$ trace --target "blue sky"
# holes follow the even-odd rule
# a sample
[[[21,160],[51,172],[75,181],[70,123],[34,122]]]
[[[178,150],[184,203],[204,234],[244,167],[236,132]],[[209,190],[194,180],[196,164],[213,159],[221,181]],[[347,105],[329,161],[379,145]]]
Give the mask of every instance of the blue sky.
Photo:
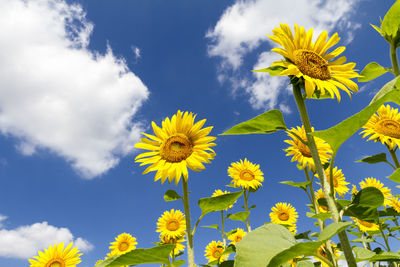
[[[162,196],[167,189],[181,191],[181,187],[153,181],[154,174],[141,175],[144,168],[134,163],[134,156],[140,152],[132,148],[142,132],[150,132],[151,120],[159,124],[165,117],[173,115],[179,109],[196,113],[198,119],[207,118],[206,126],[215,126],[210,135],[216,136],[236,124],[273,108],[282,109],[289,127],[301,125],[286,77],[272,78],[265,74],[252,74],[251,69],[266,67],[279,57],[269,52],[273,45],[266,36],[281,22],[315,28],[316,33],[326,29],[331,35],[337,31],[342,38],[340,44],[348,47],[343,54],[361,70],[368,62],[375,61],[390,67],[388,44],[368,25],[378,23],[394,1],[329,0],[325,1],[300,0],[295,2],[262,0],[248,1],[205,0],[201,1],[121,0],[108,1],[104,0],[67,1],[55,0],[0,0],[0,156],[0,266],[27,267],[27,259],[56,241],[76,242],[84,253],[80,266],[92,266],[108,252],[109,243],[121,232],[130,233],[138,239],[138,247],[148,248],[158,241],[155,222],[166,209],[184,209],[179,202],[164,202]],[[286,133],[280,132],[271,135],[219,136],[216,141],[216,157],[205,171],[189,173],[189,186],[193,221],[201,215],[196,201],[231,183],[226,171],[231,162],[246,158],[260,166],[265,175],[263,187],[250,197],[250,204],[257,204],[250,217],[253,229],[268,221],[271,207],[278,202],[291,202],[299,212],[298,231],[316,230],[306,216],[306,198],[302,191],[278,183],[285,180],[303,181],[303,176],[284,154]],[[387,74],[369,83],[359,85],[361,90],[350,100],[344,93],[340,104],[335,100],[307,101],[312,123],[317,129],[326,129],[366,106],[376,91],[393,77]],[[349,182],[356,183],[367,177],[379,178],[398,195],[398,189],[385,178],[392,170],[384,165],[372,166],[354,162],[364,156],[384,152],[384,146],[365,141],[356,133],[339,151],[336,162]],[[220,239],[219,234],[214,229],[200,228],[195,237],[195,257],[197,263],[205,263],[204,248],[210,241]],[[218,214],[206,215],[201,225],[219,223]],[[228,229],[243,227],[240,223],[228,222]],[[239,204],[233,211],[241,210]]]

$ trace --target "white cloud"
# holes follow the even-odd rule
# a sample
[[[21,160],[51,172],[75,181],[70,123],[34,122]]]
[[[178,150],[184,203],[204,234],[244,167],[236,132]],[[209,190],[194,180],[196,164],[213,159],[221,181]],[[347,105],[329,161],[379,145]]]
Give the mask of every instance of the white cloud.
[[[134,46],[131,46],[131,47],[133,54],[134,52],[135,60],[138,60],[141,56],[141,51],[138,47]]]
[[[12,135],[20,140],[16,147],[22,154],[31,155],[39,148],[48,150],[64,158],[84,177],[91,178],[101,174],[118,164],[120,158],[133,150],[133,145],[138,140],[141,127],[137,122],[132,122],[133,117],[142,103],[148,96],[148,89],[136,75],[129,70],[124,59],[114,57],[110,46],[104,55],[90,51],[87,47],[93,27],[85,18],[85,14],[80,5],[70,5],[62,0],[0,0],[0,23],[2,31],[0,38],[0,109],[0,131],[6,135]]]
[[[354,32],[361,25],[351,21],[350,16],[358,0],[282,0],[278,1],[272,0],[259,0],[247,1],[237,0],[234,4],[226,9],[215,26],[207,32],[206,36],[210,41],[208,52],[209,56],[221,57],[221,65],[219,69],[218,78],[220,82],[228,80],[233,84],[246,84],[241,88],[249,94],[251,104],[255,109],[264,108],[271,108],[276,106],[279,93],[286,88],[287,79],[272,77],[264,73],[251,77],[239,73],[245,57],[263,44],[268,44],[269,48],[276,45],[266,36],[272,33],[272,29],[279,26],[279,23],[287,23],[292,28],[295,23],[309,29],[314,27],[314,36],[325,30],[331,31],[337,28],[346,41],[354,38]],[[264,68],[270,66],[261,62],[270,62],[272,58],[278,58],[265,51],[258,56],[257,67]],[[226,77],[235,77],[234,79]],[[236,78],[240,77],[241,81]],[[227,73],[229,71],[234,73]]]
[[[3,222],[8,218],[7,216],[0,214],[0,228],[3,228],[4,226]]]
[[[18,258],[25,259],[30,258],[38,254],[38,250],[42,251],[52,245],[63,242],[66,245],[73,241],[75,246],[81,251],[86,252],[93,249],[93,245],[86,240],[79,237],[75,238],[68,228],[60,228],[50,225],[46,222],[42,222],[29,225],[21,226],[15,229],[10,230],[4,229],[0,229],[0,257]]]

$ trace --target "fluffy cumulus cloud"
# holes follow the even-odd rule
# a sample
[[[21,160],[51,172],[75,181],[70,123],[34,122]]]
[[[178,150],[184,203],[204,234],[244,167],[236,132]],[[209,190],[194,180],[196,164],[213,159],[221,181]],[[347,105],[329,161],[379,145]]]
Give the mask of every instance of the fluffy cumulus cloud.
[[[39,223],[36,223],[31,225],[21,226],[15,229],[8,230],[6,229],[0,229],[0,257],[18,258],[25,259],[35,256],[40,249],[42,251],[52,245],[62,242],[68,245],[71,241],[82,252],[86,252],[93,249],[93,245],[86,240],[79,237],[75,238],[68,228],[60,228],[50,225],[46,222]]]
[[[18,150],[25,155],[33,155],[38,149],[45,149],[66,159],[83,177],[90,178],[98,176],[118,164],[119,159],[133,149],[133,145],[138,139],[141,128],[139,123],[133,121],[134,115],[148,95],[148,89],[136,75],[129,70],[124,59],[115,57],[110,46],[104,54],[93,52],[88,49],[89,39],[94,26],[86,20],[85,13],[80,5],[67,3],[63,0],[0,0],[0,22],[1,28],[0,47],[0,130],[2,134],[16,137]]]
[[[344,33],[347,42],[353,38],[353,31],[361,26],[351,21],[350,17],[358,0],[293,0],[257,0],[247,1],[237,0],[234,4],[226,9],[215,26],[208,31],[206,36],[209,40],[208,55],[221,58],[221,64],[218,77],[220,81],[230,80],[231,72],[237,77],[246,55],[267,43],[271,49],[275,44],[266,37],[272,33],[272,29],[282,23],[286,23],[292,27],[295,23],[308,29],[313,28],[315,35],[325,30],[331,33],[335,28]],[[239,83],[235,77],[234,84],[246,85],[242,87],[250,96],[249,100],[252,106],[257,109],[263,107],[269,108],[277,106],[278,93],[284,89],[286,81],[280,81],[266,74],[257,74],[252,76],[242,76]],[[253,69],[266,68],[271,61],[278,59],[274,54],[264,52],[258,55],[258,60]]]

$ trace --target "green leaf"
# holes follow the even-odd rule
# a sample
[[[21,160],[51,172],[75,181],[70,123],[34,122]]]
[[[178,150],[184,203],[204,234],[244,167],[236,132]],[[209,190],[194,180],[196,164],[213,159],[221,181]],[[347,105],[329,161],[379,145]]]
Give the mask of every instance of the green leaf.
[[[280,73],[287,68],[280,66],[270,66],[270,67],[262,69],[257,70],[253,70],[253,72],[268,72],[271,76],[275,76],[280,74]]]
[[[167,266],[172,267],[177,267],[181,266],[187,262],[184,260],[176,260],[176,261],[172,263],[169,265]]]
[[[332,237],[338,233],[345,229],[353,223],[351,222],[336,222],[329,225],[325,228],[323,229],[318,238],[318,241],[325,242]]]
[[[216,224],[212,225],[204,226],[200,226],[206,228],[211,228],[219,230],[219,226]]]
[[[236,245],[235,267],[239,267],[243,266],[250,267],[258,267],[267,265],[272,257],[281,251],[294,245],[296,241],[292,233],[284,227],[280,225],[270,223],[272,224],[266,224],[246,234],[243,238],[241,242]]]
[[[361,220],[366,221],[374,221],[378,220],[379,216],[378,217],[378,212],[376,208],[372,208],[361,206],[355,205],[351,205],[347,208],[346,208],[343,214],[344,216],[348,216],[355,217]]]
[[[387,38],[388,37],[392,39],[394,39],[398,36],[400,27],[400,2],[396,1],[389,10],[386,14],[382,22],[381,26],[381,30],[382,34],[386,37],[384,38],[389,41]]]
[[[367,82],[376,78],[387,72],[388,70],[377,63],[376,62],[372,62],[368,64],[367,64],[365,68],[362,71],[360,75],[362,76],[358,78],[358,82]]]
[[[232,260],[227,260],[229,261],[225,261],[220,264],[219,267],[234,267],[234,261]]]
[[[375,95],[371,101],[369,105],[370,105],[376,101],[381,98],[388,93],[396,89],[400,89],[400,77],[397,77],[395,78],[384,85]]]
[[[400,216],[400,212],[399,214],[397,211],[390,207],[391,208],[385,208],[387,209],[378,212],[380,218],[381,217],[387,217]]]
[[[394,83],[391,90],[371,104],[356,114],[350,117],[338,124],[326,130],[318,131],[310,133],[312,135],[321,138],[329,143],[335,154],[341,145],[350,137],[363,126],[364,126],[369,119],[381,105],[387,102],[391,101],[400,104],[400,90],[394,88]]]
[[[283,181],[279,183],[290,185],[291,186],[300,188],[305,189],[307,185],[311,183],[310,181],[300,182],[287,181]]]
[[[164,200],[167,201],[173,201],[183,198],[178,194],[177,193],[177,192],[173,190],[167,190],[164,195]]]
[[[363,162],[371,164],[374,164],[382,162],[388,162],[387,160],[386,153],[380,153],[375,155],[369,156],[368,156],[360,160],[356,161],[357,162]]]
[[[359,247],[354,247],[353,250],[355,254],[356,260],[357,262],[361,261],[365,261],[376,255],[376,253],[367,249]]]
[[[309,236],[309,235],[311,231],[307,231],[303,233],[296,234],[295,237],[296,240],[300,239],[304,239],[311,240]]]
[[[389,176],[387,178],[395,182],[400,183],[400,168],[396,170]]]
[[[230,205],[234,204],[239,197],[243,194],[243,190],[238,192],[231,193],[225,194],[220,196],[203,198],[199,199],[198,204],[202,211],[202,216],[211,212],[219,211],[227,209]]]
[[[248,217],[250,213],[251,212],[245,211],[241,211],[243,212],[239,212],[232,214],[228,214],[227,217],[228,218],[232,220],[236,220],[245,222],[245,221]]]
[[[234,126],[225,132],[220,135],[228,135],[249,134],[262,134],[271,133],[275,132],[279,130],[286,130],[287,128],[284,121],[282,113],[279,110],[273,109],[262,114],[247,121],[238,124]]]
[[[158,246],[152,248],[144,249],[136,249],[126,253],[118,256],[114,256],[105,260],[95,267],[108,267],[128,265],[136,265],[150,263],[154,263],[169,264],[169,256],[170,252],[174,249],[175,245],[173,244],[168,244],[164,245]]]
[[[318,219],[319,219],[323,221],[325,221],[327,219],[331,218],[331,213],[329,212],[321,213],[317,214],[308,212],[307,213],[306,215],[311,218]]]
[[[336,202],[338,205],[339,210],[341,210],[352,203],[351,202],[350,200],[342,199],[337,199]]]
[[[374,187],[366,187],[358,192],[354,198],[352,202],[352,204],[359,206],[371,208],[377,208],[383,205],[384,199],[382,192],[378,189]]]
[[[296,265],[296,267],[314,267],[314,264],[312,262],[308,261],[299,261]]]

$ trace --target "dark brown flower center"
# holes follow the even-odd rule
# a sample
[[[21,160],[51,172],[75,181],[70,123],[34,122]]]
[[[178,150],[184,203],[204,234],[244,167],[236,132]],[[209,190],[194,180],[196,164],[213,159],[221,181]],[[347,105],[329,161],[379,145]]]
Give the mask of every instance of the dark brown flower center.
[[[377,123],[375,127],[376,132],[377,132],[386,136],[392,137],[393,138],[400,139],[400,124],[397,122],[390,119],[385,119],[378,122]]]
[[[118,247],[119,251],[124,251],[128,249],[129,247],[129,243],[125,241],[124,241],[120,243],[119,243]]]
[[[289,218],[289,214],[286,212],[281,212],[278,214],[278,218],[282,221],[287,221]]]
[[[184,135],[179,134],[168,138],[162,146],[160,153],[161,157],[168,162],[170,162],[174,163],[183,161],[191,155],[193,151],[193,146],[190,140]]]
[[[369,222],[360,220],[358,220],[359,223],[364,226],[368,228],[374,227],[373,226],[373,224]]]
[[[307,50],[300,49],[295,51],[294,52],[294,63],[302,73],[316,79],[327,80],[331,78],[331,75],[328,66],[328,62],[323,58],[314,52]]]

